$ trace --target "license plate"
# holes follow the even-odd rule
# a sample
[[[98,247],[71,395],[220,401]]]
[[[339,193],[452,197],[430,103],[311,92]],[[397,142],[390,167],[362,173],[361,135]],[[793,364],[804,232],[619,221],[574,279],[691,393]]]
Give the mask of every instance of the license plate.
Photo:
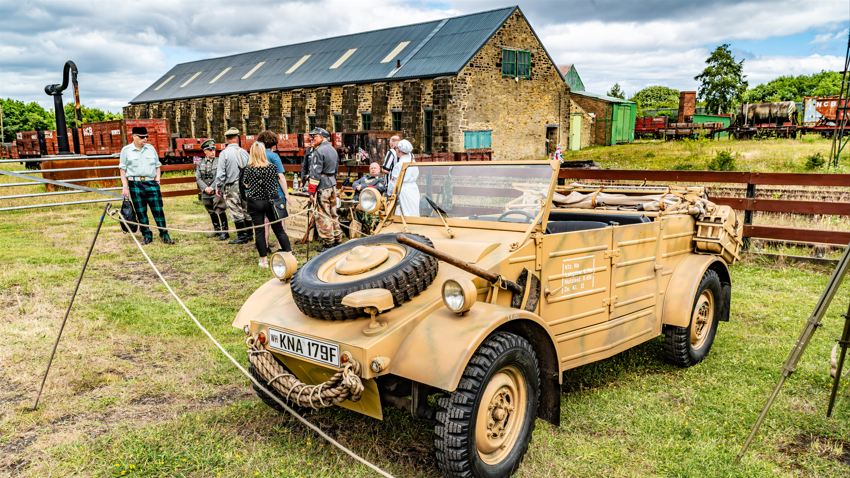
[[[306,359],[339,368],[339,347],[334,344],[270,328],[269,329],[269,348]]]

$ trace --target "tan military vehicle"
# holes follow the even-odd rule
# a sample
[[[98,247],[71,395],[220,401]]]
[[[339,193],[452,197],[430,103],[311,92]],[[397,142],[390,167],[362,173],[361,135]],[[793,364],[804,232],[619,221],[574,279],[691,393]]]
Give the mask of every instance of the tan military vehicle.
[[[233,323],[247,334],[254,377],[281,398],[295,405],[319,407],[335,404],[381,420],[383,405],[409,410],[416,418],[436,418],[436,459],[445,476],[499,477],[514,473],[525,453],[537,418],[559,425],[560,387],[564,371],[611,356],[664,334],[664,351],[672,363],[688,368],[707,357],[720,321],[728,321],[731,292],[729,266],[736,260],[742,231],[732,210],[711,203],[700,187],[605,187],[557,184],[558,163],[554,161],[418,163],[406,164],[394,194],[385,201],[372,189],[360,196],[361,209],[380,215],[381,223],[375,235],[345,242],[298,267],[291,255],[278,253],[270,259],[275,277],[252,294]],[[341,389],[340,381],[350,384],[353,373],[363,388]],[[260,397],[274,408],[280,406],[258,389]]]

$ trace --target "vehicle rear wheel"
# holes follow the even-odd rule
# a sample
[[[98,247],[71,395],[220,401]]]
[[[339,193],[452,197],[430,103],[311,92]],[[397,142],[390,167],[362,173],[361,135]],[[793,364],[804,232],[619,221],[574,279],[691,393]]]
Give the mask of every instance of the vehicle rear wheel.
[[[693,304],[690,324],[686,327],[666,325],[664,329],[665,341],[664,348],[665,354],[670,361],[681,367],[690,367],[702,361],[708,354],[715,338],[720,315],[721,285],[719,277],[715,271],[707,270],[701,280]]]
[[[537,358],[529,342],[513,333],[497,332],[486,339],[471,358],[456,390],[446,397],[440,399],[437,415],[438,424],[435,429],[436,460],[445,477],[506,477],[516,471],[526,452],[535,423],[540,391],[540,376]]]

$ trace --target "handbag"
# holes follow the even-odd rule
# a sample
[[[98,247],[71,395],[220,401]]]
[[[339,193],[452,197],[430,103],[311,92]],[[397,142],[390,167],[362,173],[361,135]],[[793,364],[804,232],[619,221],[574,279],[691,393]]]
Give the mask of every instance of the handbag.
[[[119,214],[127,223],[121,221],[121,228],[124,233],[135,233],[139,227],[135,224],[131,224],[137,222],[137,217],[132,203],[129,199],[125,197],[121,206]]]
[[[288,217],[288,212],[286,208],[286,202],[285,198],[276,197],[270,200],[275,214],[274,220],[279,220]]]

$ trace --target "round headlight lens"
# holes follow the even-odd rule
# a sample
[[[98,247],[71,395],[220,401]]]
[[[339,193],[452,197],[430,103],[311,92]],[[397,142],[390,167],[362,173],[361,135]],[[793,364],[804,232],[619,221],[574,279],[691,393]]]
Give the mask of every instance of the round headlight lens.
[[[292,254],[286,253],[274,253],[270,259],[270,268],[275,277],[282,281],[289,279],[295,272],[297,268],[297,262]]]
[[[368,213],[371,213],[378,209],[379,204],[379,200],[378,195],[376,190],[368,188],[362,191],[360,195],[359,203],[362,210]]]
[[[460,285],[454,280],[449,280],[445,282],[442,291],[443,301],[448,308],[454,312],[458,312],[462,310],[465,304],[464,292]]]

